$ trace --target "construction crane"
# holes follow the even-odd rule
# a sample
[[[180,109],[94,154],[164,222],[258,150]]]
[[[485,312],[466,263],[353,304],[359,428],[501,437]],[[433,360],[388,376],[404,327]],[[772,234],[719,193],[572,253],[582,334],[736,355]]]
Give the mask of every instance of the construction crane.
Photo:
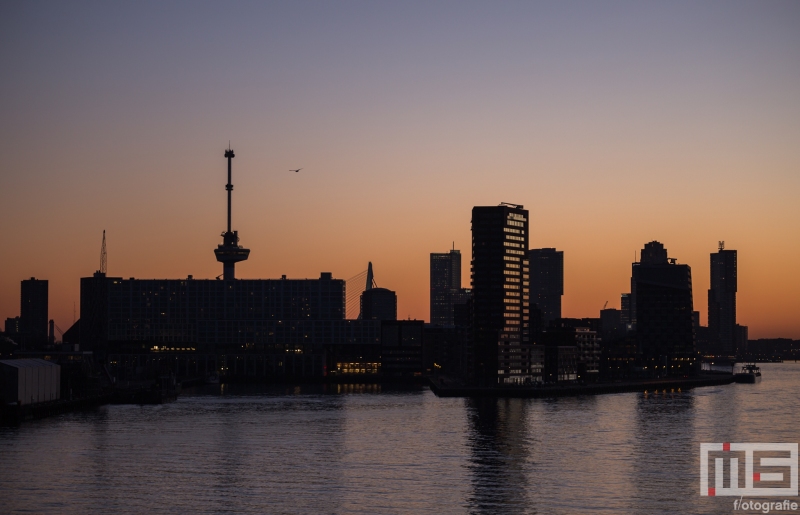
[[[608,304],[608,301],[606,301],[603,307],[603,310],[605,310]]]

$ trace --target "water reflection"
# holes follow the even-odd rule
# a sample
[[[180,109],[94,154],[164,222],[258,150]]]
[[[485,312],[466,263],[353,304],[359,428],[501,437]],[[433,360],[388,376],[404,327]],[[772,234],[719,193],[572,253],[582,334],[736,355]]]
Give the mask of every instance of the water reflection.
[[[519,513],[537,513],[528,494],[528,483],[526,471],[526,461],[529,456],[529,445],[526,410],[526,401],[521,399],[474,398],[467,401],[469,428],[469,440],[471,451],[472,492],[469,499],[471,510],[475,513],[483,513],[492,514],[504,512]]]
[[[695,397],[691,392],[670,389],[650,391],[638,395],[635,411],[634,455],[632,479],[635,493],[631,503],[633,511],[639,513],[676,511],[675,497],[664,495],[667,484],[670,492],[684,492],[687,496],[697,492],[697,478],[695,464],[696,448],[686,443],[694,441],[695,411]]]
[[[342,513],[353,514],[482,513],[613,514],[731,513],[731,498],[701,498],[698,494],[699,442],[797,442],[800,415],[800,364],[764,364],[762,383],[693,389],[555,399],[448,399],[435,397],[428,389],[400,390],[315,385],[308,387],[213,387],[183,394],[177,402],[160,406],[108,406],[92,412],[68,414],[0,430],[0,511],[43,513]]]

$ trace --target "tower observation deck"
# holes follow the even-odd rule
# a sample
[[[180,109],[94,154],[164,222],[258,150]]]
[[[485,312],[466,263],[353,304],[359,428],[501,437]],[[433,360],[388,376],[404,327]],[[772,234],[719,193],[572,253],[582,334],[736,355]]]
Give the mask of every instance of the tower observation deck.
[[[216,256],[217,261],[223,263],[223,280],[231,280],[235,279],[235,263],[249,259],[250,250],[239,245],[238,231],[231,231],[231,198],[233,187],[231,180],[232,159],[235,157],[233,150],[229,148],[224,155],[228,162],[228,181],[226,186],[227,194],[227,231],[222,233],[223,241],[214,251]]]

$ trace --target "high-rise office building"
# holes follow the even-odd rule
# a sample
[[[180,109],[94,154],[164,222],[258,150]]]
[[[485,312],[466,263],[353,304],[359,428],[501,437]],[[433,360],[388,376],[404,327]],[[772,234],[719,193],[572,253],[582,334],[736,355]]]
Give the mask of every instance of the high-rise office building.
[[[667,264],[668,260],[667,251],[659,241],[651,241],[644,246],[640,253],[640,261],[632,263],[631,290],[629,304],[629,322],[635,330],[637,319],[637,294],[635,281],[636,271],[637,267],[641,264]]]
[[[458,306],[464,305],[471,299],[472,295],[472,290],[469,288],[460,288],[458,289],[452,290],[451,297],[452,302],[453,306],[453,324],[457,326],[456,315],[456,311]]]
[[[667,259],[667,252],[661,243],[654,241],[645,245],[639,263],[634,263],[632,271],[632,299],[635,299],[635,318],[637,346],[647,368],[654,376],[679,375],[693,372],[696,359],[694,346],[693,309],[691,270],[689,266],[684,264],[677,264],[675,259]]]
[[[541,313],[542,327],[546,328],[551,321],[561,318],[561,300],[564,290],[564,270],[563,251],[558,251],[554,248],[530,249],[528,253],[530,265],[530,281],[531,305],[536,304]]]
[[[626,333],[626,328],[622,318],[622,311],[616,309],[610,308],[600,310],[600,336],[603,341],[609,341],[624,337]]]
[[[454,249],[447,253],[430,253],[430,323],[435,325],[450,326],[454,325],[453,312],[454,300],[462,300],[453,298],[461,292],[461,255],[459,250]]]
[[[710,254],[710,288],[708,292],[708,324],[711,342],[714,351],[721,354],[732,355],[736,353],[736,305],[737,279],[737,250],[724,250],[724,242],[719,242],[718,252]]]
[[[630,328],[631,320],[631,293],[621,293],[621,313],[620,315],[622,324],[625,326],[626,330]]]
[[[38,346],[46,344],[48,339],[48,280],[39,280],[33,278],[21,281],[20,333],[26,346]]]
[[[528,328],[529,320],[529,265],[527,257],[528,239],[528,212],[523,206],[503,203],[497,206],[475,206],[472,211],[472,265],[471,269],[473,302],[472,308],[473,316],[472,320],[470,378],[476,384],[489,386],[524,383],[534,380],[531,371],[531,345]]]
[[[423,367],[424,320],[395,320],[381,323],[381,371],[385,377],[412,377],[419,374]]]
[[[360,303],[360,318],[363,320],[397,320],[397,297],[396,292],[385,288],[371,288],[366,290],[361,294]]]
[[[544,346],[544,382],[558,382],[578,380],[593,382],[599,378],[600,346],[598,330],[601,324],[601,319],[582,319],[560,318],[552,322],[542,335]]]
[[[748,326],[744,326],[737,324],[735,330],[735,347],[738,354],[744,354],[748,352],[748,332],[749,334]]]

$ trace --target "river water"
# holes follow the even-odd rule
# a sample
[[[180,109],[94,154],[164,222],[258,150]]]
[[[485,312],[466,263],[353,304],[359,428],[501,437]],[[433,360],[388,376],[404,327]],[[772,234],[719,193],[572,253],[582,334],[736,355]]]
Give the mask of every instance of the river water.
[[[555,513],[732,513],[733,498],[699,496],[699,446],[701,442],[799,442],[800,430],[800,363],[762,364],[763,381],[755,385],[728,385],[681,392],[635,393],[552,399],[439,399],[427,388],[397,390],[372,386],[248,388],[223,385],[186,391],[177,402],[155,406],[116,405],[22,424],[15,428],[0,428],[0,513],[344,513]]]

